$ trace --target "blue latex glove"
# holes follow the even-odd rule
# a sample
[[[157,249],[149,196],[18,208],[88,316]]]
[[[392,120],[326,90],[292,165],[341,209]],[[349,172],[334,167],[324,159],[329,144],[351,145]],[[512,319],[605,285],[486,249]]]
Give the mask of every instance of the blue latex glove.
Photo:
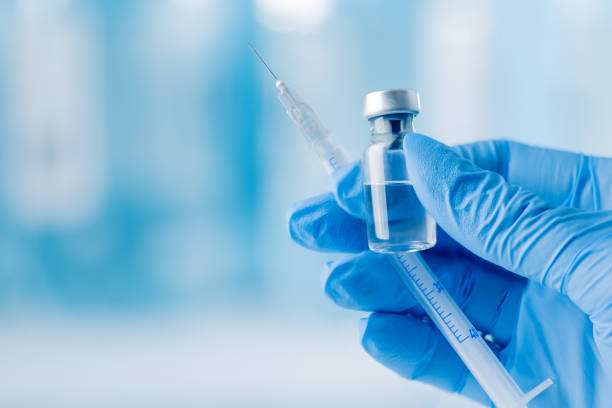
[[[409,174],[419,199],[438,223],[438,244],[421,254],[475,326],[495,339],[494,348],[509,371],[523,390],[528,390],[546,378],[551,378],[555,384],[534,400],[530,406],[555,407],[612,407],[612,227],[612,195],[612,160],[532,147],[508,141],[481,142],[451,148],[417,133],[405,137],[404,150]],[[294,204],[288,216],[290,234],[296,242],[312,250],[353,253],[325,266],[322,278],[326,292],[335,303],[346,308],[374,312],[360,323],[362,345],[373,358],[407,378],[415,379],[490,405],[489,399],[432,323],[423,318],[424,312],[403,284],[386,256],[368,251],[364,217],[361,167],[356,163],[338,170],[330,179],[331,192]]]

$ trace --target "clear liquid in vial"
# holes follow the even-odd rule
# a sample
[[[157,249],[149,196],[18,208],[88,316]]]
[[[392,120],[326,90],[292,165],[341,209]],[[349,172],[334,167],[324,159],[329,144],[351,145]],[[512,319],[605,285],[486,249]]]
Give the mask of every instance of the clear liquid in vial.
[[[413,187],[410,183],[401,181],[382,184],[364,184],[367,232],[370,249],[377,252],[411,252],[427,249],[435,245],[436,237],[436,224],[432,217],[427,213],[417,197]]]

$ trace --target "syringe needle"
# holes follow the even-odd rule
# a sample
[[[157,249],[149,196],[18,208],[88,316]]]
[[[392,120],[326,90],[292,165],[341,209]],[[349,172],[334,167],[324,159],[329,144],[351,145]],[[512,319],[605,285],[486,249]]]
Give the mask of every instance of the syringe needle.
[[[276,81],[278,81],[278,78],[270,68],[253,46],[249,41],[248,44],[249,46],[258,58],[264,65]]]

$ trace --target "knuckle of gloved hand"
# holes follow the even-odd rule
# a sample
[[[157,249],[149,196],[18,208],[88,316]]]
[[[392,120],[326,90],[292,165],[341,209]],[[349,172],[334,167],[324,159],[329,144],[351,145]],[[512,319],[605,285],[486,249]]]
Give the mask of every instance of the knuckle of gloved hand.
[[[375,314],[371,314],[361,340],[361,344],[365,351],[376,360],[384,364],[386,360],[388,360],[389,356],[394,354],[392,349],[388,343],[388,333],[389,329],[385,323]]]
[[[349,308],[357,308],[357,303],[350,293],[354,292],[353,288],[359,284],[359,277],[352,275],[352,261],[342,262],[326,263],[322,275],[322,281],[326,295],[336,304],[342,307]]]
[[[363,174],[360,162],[356,162],[342,170],[331,179],[331,184],[330,188],[333,192],[335,198],[339,205],[352,215],[359,218],[365,218],[365,213],[363,195]]]
[[[412,380],[417,379],[420,373],[419,364],[415,364],[406,359],[402,347],[398,344],[397,334],[388,324],[382,323],[378,320],[374,314],[369,319],[367,327],[361,342],[362,346],[370,356],[380,363],[398,373],[401,377]]]
[[[384,297],[399,295],[394,291],[388,292],[393,289],[394,284],[389,284],[385,274],[389,268],[388,261],[385,255],[366,251],[359,254],[346,257],[337,262],[326,264],[322,276],[322,281],[326,294],[338,305],[345,308],[360,310],[370,310],[376,308]]]
[[[290,209],[288,213],[287,220],[287,228],[290,236],[293,241],[303,246],[307,247],[311,247],[314,242],[311,235],[305,230],[303,221],[299,210]]]
[[[400,328],[401,324],[400,319],[406,319],[401,316],[380,315],[375,313],[371,315],[361,341],[362,346],[370,356],[380,363],[391,369],[404,378],[412,380],[418,379],[423,376],[432,360],[436,346],[428,339],[416,343],[420,345],[416,348],[417,344],[409,345],[405,335]]]
[[[286,221],[288,231],[291,238],[297,243],[307,248],[316,248],[318,238],[325,229],[326,216],[326,202],[330,200],[329,194],[325,194],[308,200],[297,202],[291,205],[287,212]]]

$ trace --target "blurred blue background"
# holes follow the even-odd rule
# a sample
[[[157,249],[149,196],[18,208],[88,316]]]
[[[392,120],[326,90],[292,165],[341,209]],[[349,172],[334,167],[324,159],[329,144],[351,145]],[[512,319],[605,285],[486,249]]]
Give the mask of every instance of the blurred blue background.
[[[416,129],[451,144],[498,137],[600,155],[612,155],[612,118],[610,110],[612,59],[612,6],[602,1],[440,1],[258,0],[254,1],[184,0],[161,1],[5,0],[0,7],[0,406],[65,406],[366,407],[474,407],[470,402],[400,378],[373,362],[359,347],[356,323],[361,314],[337,309],[321,292],[318,275],[324,261],[334,255],[313,254],[292,244],[285,230],[285,212],[290,203],[326,189],[324,174],[278,103],[272,80],[245,44],[251,40],[278,74],[307,100],[354,157],[359,157],[369,138],[361,112],[361,96],[372,90],[407,87],[420,90],[423,109]]]

